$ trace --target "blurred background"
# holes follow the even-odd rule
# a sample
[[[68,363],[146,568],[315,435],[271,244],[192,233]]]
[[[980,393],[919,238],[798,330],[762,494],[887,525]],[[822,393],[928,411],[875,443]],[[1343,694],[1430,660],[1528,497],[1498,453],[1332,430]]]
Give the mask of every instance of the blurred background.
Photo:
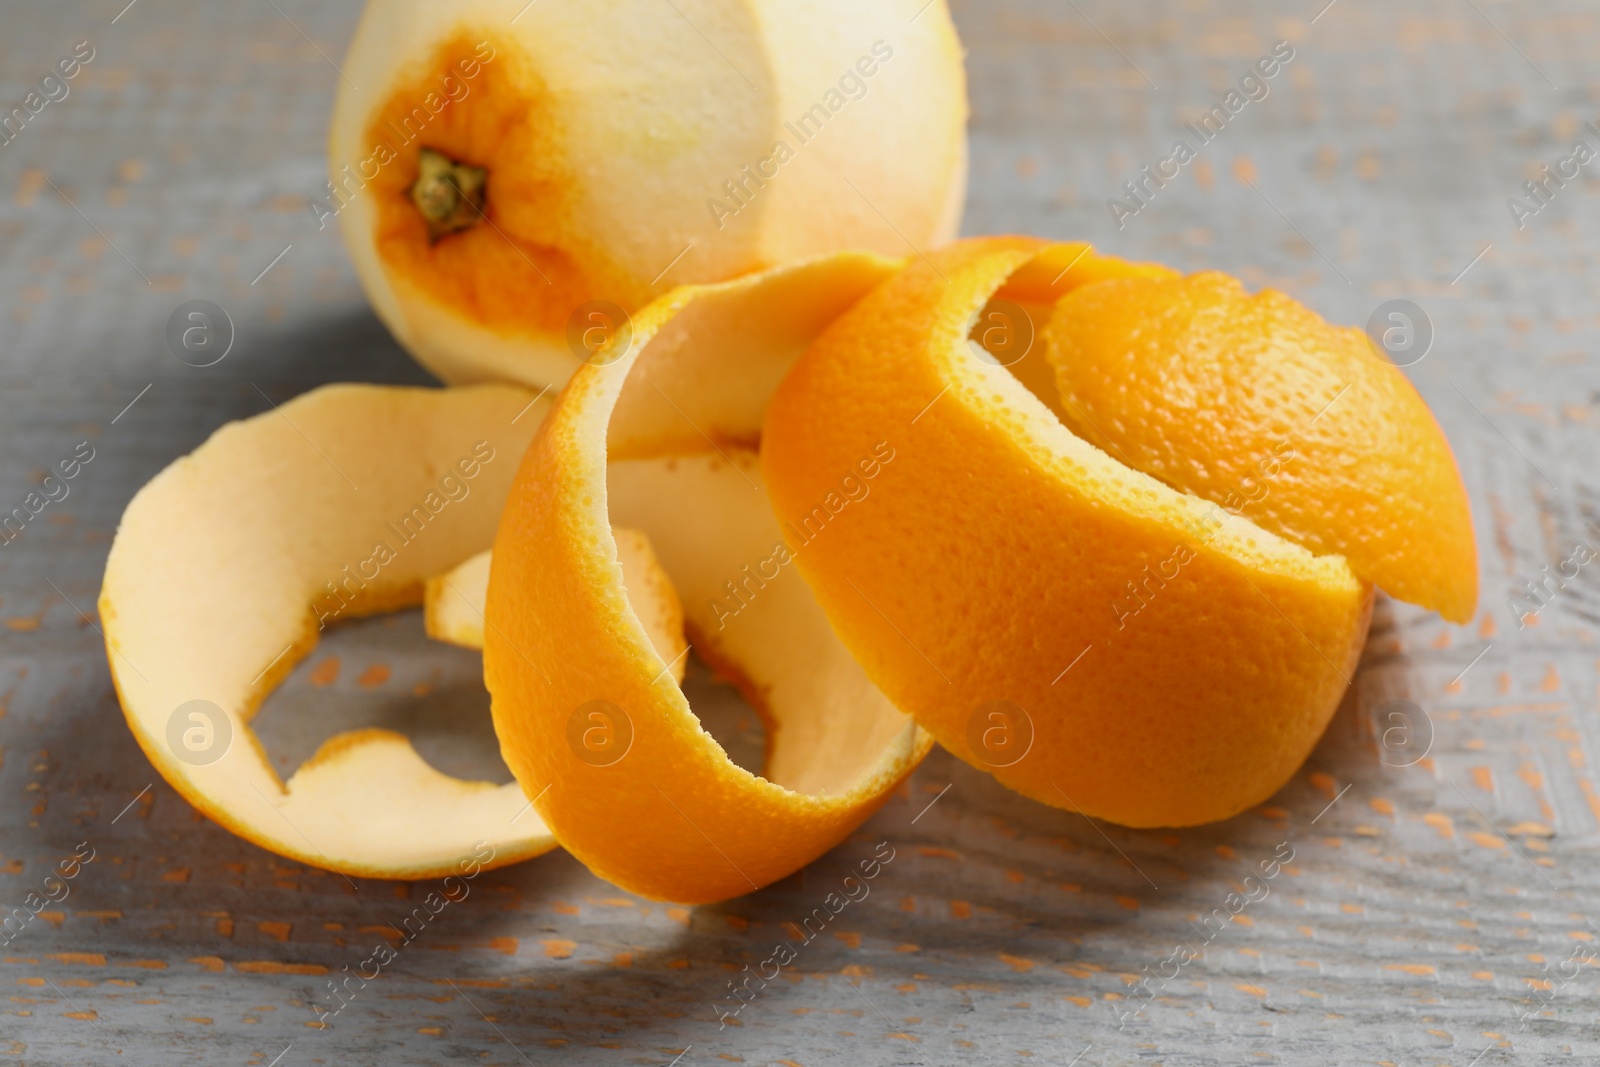
[[[1600,600],[1587,573],[1521,627],[1507,598],[1596,538],[1596,205],[1600,144],[1600,12],[1591,4],[1455,0],[1220,3],[1216,0],[955,0],[951,8],[969,54],[972,165],[964,231],[1092,240],[1105,251],[1281,288],[1336,322],[1362,325],[1391,300],[1410,301],[1430,342],[1406,369],[1450,435],[1474,501],[1483,575],[1481,616],[1465,629],[1382,599],[1361,671],[1344,708],[1305,770],[1269,805],[1219,826],[1170,833],[1128,831],[1029,803],[939,752],[861,833],[804,872],[747,899],[685,911],[620,894],[561,852],[490,875],[329,1027],[316,1029],[311,1005],[410,909],[408,886],[344,880],[272,857],[203,820],[154,775],[120,720],[93,610],[115,521],[137,487],[219,427],[329,381],[429,383],[368,310],[334,227],[319,232],[306,203],[325,179],[324,142],[339,63],[361,8],[357,2],[0,1],[0,112],[10,112],[64,56],[81,61],[65,92],[0,140],[0,512],[16,504],[84,441],[94,455],[62,499],[0,551],[0,902],[8,912],[81,840],[97,850],[65,903],[0,950],[0,1058],[26,1063],[679,1063],[1143,1063],[1468,1064],[1595,1054],[1600,973],[1560,965],[1600,935],[1600,798],[1594,770]],[[438,767],[502,779],[475,655],[427,643],[414,612],[343,628],[298,669],[257,720],[274,761],[285,774],[339,729],[376,722],[408,730]],[[732,980],[882,840],[897,852],[874,892],[725,1029],[715,1008]],[[1283,878],[1142,1010],[1126,1002],[1127,984],[1168,956],[1253,864],[1287,841],[1295,854]],[[1124,188],[1276,47],[1293,56],[1165,188],[1131,203]],[[197,299],[224,309],[231,348],[211,367],[180,362],[167,336],[175,310]],[[757,725],[701,679],[730,744],[758,753]]]

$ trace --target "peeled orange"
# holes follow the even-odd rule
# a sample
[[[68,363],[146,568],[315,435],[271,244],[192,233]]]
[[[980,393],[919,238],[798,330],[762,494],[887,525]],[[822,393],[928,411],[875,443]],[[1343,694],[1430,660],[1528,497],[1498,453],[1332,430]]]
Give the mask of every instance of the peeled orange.
[[[801,257],[852,247],[900,255],[954,236],[964,198],[966,102],[961,50],[943,0],[919,10],[835,0],[609,0],[581,5],[523,0],[469,0],[463,3],[369,0],[344,64],[329,140],[330,184],[309,206],[320,227],[340,224],[362,283],[381,318],[417,359],[447,381],[512,380],[544,385],[563,383],[583,359],[606,358],[629,314],[678,283],[720,280]]]

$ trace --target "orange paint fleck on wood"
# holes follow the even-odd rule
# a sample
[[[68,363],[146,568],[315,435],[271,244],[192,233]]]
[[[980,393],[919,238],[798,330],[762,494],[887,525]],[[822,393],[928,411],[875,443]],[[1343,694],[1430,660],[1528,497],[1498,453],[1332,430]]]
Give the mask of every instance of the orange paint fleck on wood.
[[[391,670],[386,664],[372,664],[364,670],[358,679],[358,683],[361,687],[369,689],[379,687],[388,681],[391,675]]]
[[[896,953],[912,953],[920,951],[920,946],[912,943],[903,943],[895,947]]]
[[[1441,630],[1430,643],[1431,647],[1438,650],[1447,649],[1451,643],[1451,636],[1449,630]]]
[[[329,656],[318,664],[310,673],[309,680],[314,686],[323,687],[329,686],[337,682],[342,665],[338,656]]]
[[[321,976],[328,973],[327,967],[321,965],[298,963],[286,963],[274,961],[243,961],[234,963],[235,969],[242,973],[256,974]]]
[[[551,904],[553,910],[559,914],[576,916],[581,913],[579,907],[562,901],[556,901]],[[671,913],[671,909],[669,909],[669,916]]]
[[[1560,679],[1555,665],[1552,663],[1547,666],[1546,671],[1538,687],[1542,692],[1556,692],[1560,687]]]
[[[1267,995],[1266,990],[1254,985],[1246,983],[1236,983],[1235,988],[1242,992],[1244,992],[1262,999],[1266,999]]]
[[[163,873],[160,877],[161,881],[172,883],[187,883],[190,879],[190,868],[176,868]]]
[[[1384,815],[1394,817],[1396,808],[1393,803],[1386,798],[1374,797],[1369,799],[1369,806],[1375,811]]]
[[[1492,850],[1502,850],[1506,847],[1503,838],[1480,831],[1474,831],[1465,836],[1481,847]]]
[[[122,966],[153,970],[162,970],[167,969],[168,965],[165,961],[154,959],[145,959],[143,960],[136,960],[119,963],[119,966]]]
[[[1022,872],[1012,869],[1008,869],[1004,872],[1007,880],[1014,884],[1021,884],[1026,880],[1026,876]]]
[[[1474,786],[1486,792],[1493,792],[1494,787],[1492,771],[1489,766],[1471,766],[1470,771]]]
[[[833,936],[850,948],[855,949],[860,947],[862,939],[860,933],[856,932],[835,932]]]
[[[1496,624],[1492,613],[1485,611],[1480,620],[1478,634],[1481,639],[1487,640],[1493,638],[1496,632]]]
[[[1093,1003],[1092,999],[1088,997],[1078,996],[1067,996],[1062,999],[1072,1003],[1082,1008],[1087,1009],[1091,1007]]]
[[[290,923],[282,921],[259,921],[257,927],[260,932],[280,942],[286,942],[289,938],[292,927]]]
[[[106,966],[106,959],[103,954],[91,953],[64,952],[60,953],[47,954],[45,958],[54,960],[63,964],[94,966]]]
[[[1005,953],[999,953],[998,958],[1013,970],[1019,973],[1025,973],[1032,970],[1035,965],[1034,961],[1026,958],[1015,956]]]
[[[1434,975],[1438,972],[1434,966],[1426,964],[1388,964],[1385,969],[1391,971],[1395,971],[1420,976]]]
[[[576,948],[576,943],[570,940],[562,939],[547,939],[542,941],[545,956],[549,958],[558,959],[570,958]]]
[[[1136,911],[1140,909],[1140,902],[1138,898],[1122,895],[1113,897],[1117,904],[1127,910]]]
[[[949,910],[952,918],[961,919],[967,919],[971,917],[972,911],[970,903],[958,900],[953,900],[949,902]]]
[[[421,1027],[416,1030],[417,1033],[432,1036],[439,1036],[443,1034],[442,1028],[436,1027]]]
[[[1364,913],[1364,909],[1361,905],[1353,903],[1344,903],[1339,906],[1341,911],[1348,914],[1360,914]]]
[[[199,966],[208,972],[219,973],[224,970],[224,961],[219,957],[213,956],[191,957],[188,962]]]
[[[64,1013],[64,1017],[77,1020],[86,1021],[93,1021],[99,1018],[97,1012],[91,1010],[89,1011],[76,1011]]]
[[[919,855],[932,858],[946,858],[959,861],[963,858],[956,850],[942,847],[922,846],[917,849]]]
[[[1586,778],[1579,778],[1578,783],[1593,816],[1600,822],[1600,795],[1590,780]]]
[[[1483,981],[1493,981],[1494,975],[1492,971],[1483,970],[1473,972],[1471,976],[1473,979]]]
[[[1329,774],[1322,772],[1314,772],[1308,776],[1309,783],[1315,788],[1331,798],[1337,795],[1338,789],[1335,779]]]
[[[1430,812],[1423,815],[1423,821],[1428,825],[1434,828],[1442,839],[1449,840],[1454,837],[1453,823],[1450,817],[1444,813]]]

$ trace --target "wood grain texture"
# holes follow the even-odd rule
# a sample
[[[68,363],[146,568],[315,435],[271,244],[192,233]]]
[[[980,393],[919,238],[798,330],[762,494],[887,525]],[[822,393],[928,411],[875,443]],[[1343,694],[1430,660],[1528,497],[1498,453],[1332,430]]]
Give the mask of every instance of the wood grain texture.
[[[1410,374],[1452,437],[1475,503],[1485,597],[1469,628],[1385,601],[1347,703],[1305,769],[1267,806],[1221,825],[1172,833],[1126,831],[1025,802],[939,752],[858,836],[784,884],[722,906],[683,910],[636,900],[598,881],[562,853],[481,877],[323,1028],[315,1024],[328,981],[387,942],[427,888],[357,881],[284,863],[202,820],[149,770],[118,715],[92,610],[115,520],[138,485],[220,425],[329,380],[426,382],[367,311],[336,235],[317,231],[303,203],[322,181],[322,135],[358,4],[72,1],[0,12],[0,102],[7,110],[79,39],[97,50],[65,99],[47,106],[0,155],[0,510],[17,506],[46,469],[88,440],[95,460],[0,556],[0,899],[13,909],[82,841],[96,850],[64,899],[0,949],[0,1062],[155,1064],[711,1064],[1449,1064],[1588,1061],[1599,1052],[1600,971],[1586,966],[1569,982],[1547,972],[1600,939],[1599,564],[1592,564],[1521,628],[1507,597],[1600,535],[1596,474],[1595,177],[1574,179],[1519,230],[1506,205],[1524,180],[1598,134],[1600,14],[1586,4],[1299,2],[958,0],[972,78],[973,172],[965,230],[1087,238],[1118,254],[1227,270],[1302,298],[1334,321],[1362,323],[1382,300],[1408,297],[1427,310],[1437,339]],[[331,637],[262,712],[262,734],[285,772],[337,728],[380,722],[408,729],[441,767],[472,767],[495,758],[475,657],[426,642],[414,617],[366,622]],[[1118,229],[1105,203],[1282,38],[1296,56],[1167,187]],[[881,840],[897,850],[866,900],[847,909],[724,1028],[729,981],[760,961]],[[1129,985],[1181,943],[1201,945],[1205,917],[1284,841],[1295,859],[1140,1011]],[[178,364],[162,336],[173,308],[198,297],[224,305],[238,330],[229,358],[207,370]],[[1385,741],[1387,702],[1405,699],[1427,712],[1432,745],[1418,762]]]

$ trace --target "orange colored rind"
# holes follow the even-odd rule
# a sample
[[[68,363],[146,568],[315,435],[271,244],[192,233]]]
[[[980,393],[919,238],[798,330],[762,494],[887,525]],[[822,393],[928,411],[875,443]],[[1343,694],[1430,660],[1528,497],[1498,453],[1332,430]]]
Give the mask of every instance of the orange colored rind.
[[[602,877],[643,896],[697,904],[743,894],[780,879],[835,845],[874,811],[931,747],[931,739],[877,690],[838,639],[796,568],[765,492],[756,453],[770,392],[818,332],[895,270],[895,263],[863,255],[839,255],[713,286],[685,288],[649,306],[636,317],[634,346],[612,364],[583,367],[566,389],[519,470],[497,535],[488,591],[484,665],[503,753],[539,813],[566,848]],[[738,767],[701,725],[649,635],[624,584],[612,523],[643,531],[682,599],[686,630],[699,653],[739,686],[767,722],[768,753],[761,776]]]
[[[801,568],[840,635],[881,690],[955,754],[1037,801],[1137,826],[1197,824],[1227,817],[1271,795],[1306,758],[1346,689],[1368,625],[1373,593],[1342,557],[1312,552],[1132,469],[1074,435],[997,355],[968,340],[998,294],[1040,292],[1045,270],[1075,253],[1025,238],[970,240],[918,259],[839,318],[795,365],[771,401],[762,444],[762,471]],[[897,455],[864,502],[841,513],[813,535],[795,537],[840,476],[884,440]],[[1116,283],[1103,275],[1169,276],[1166,270],[1092,261],[1078,294]]]
[[[1345,555],[1355,573],[1398,598],[1436,610],[1453,623],[1469,622],[1477,602],[1476,551],[1467,495],[1448,442],[1425,403],[1398,368],[1378,354],[1362,329],[1331,326],[1310,310],[1276,290],[1248,295],[1236,279],[1211,271],[1186,277],[1120,279],[1080,289],[1058,303],[1044,331],[1045,355],[1055,369],[1063,417],[1074,432],[1128,464],[1184,492],[1201,496],[1315,552]]]
[[[192,454],[173,463],[136,494],[122,519],[109,555],[99,604],[111,673],[130,729],[156,769],[198,812],[260,846],[302,863],[356,877],[423,878],[459,873],[465,863],[491,868],[549,851],[555,840],[515,787],[449,777],[426,764],[403,735],[373,728],[334,736],[286,782],[281,781],[249,724],[264,700],[317,643],[323,626],[420,603],[425,580],[489,546],[517,462],[550,403],[511,385],[442,390],[330,385],[220,430]]]

